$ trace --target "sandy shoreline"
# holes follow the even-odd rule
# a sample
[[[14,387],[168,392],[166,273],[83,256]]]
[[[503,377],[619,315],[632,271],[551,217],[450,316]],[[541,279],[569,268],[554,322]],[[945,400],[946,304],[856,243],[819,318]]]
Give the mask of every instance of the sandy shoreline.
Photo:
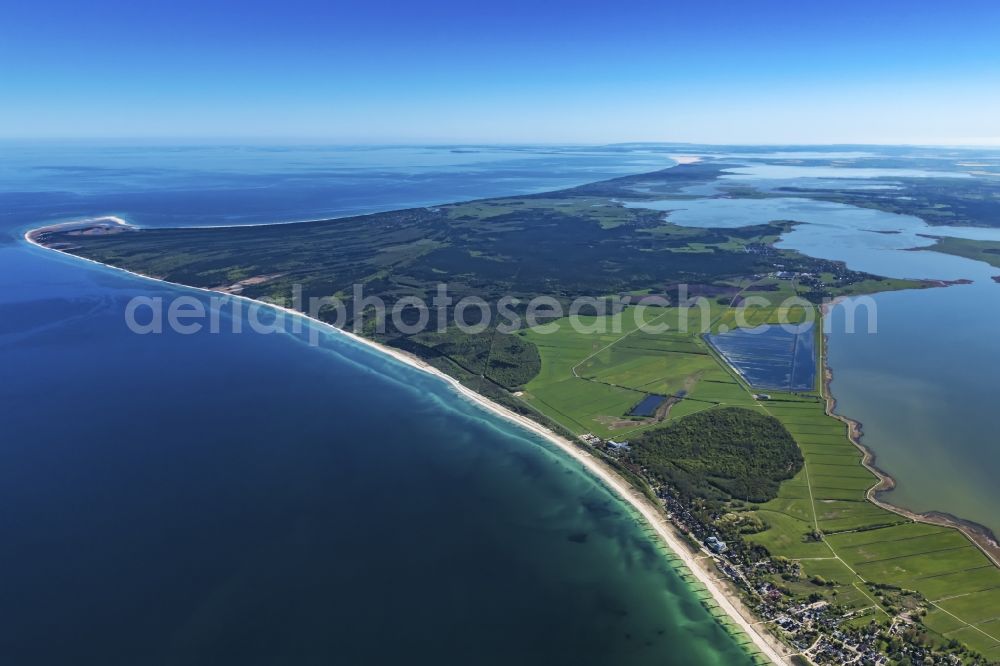
[[[862,454],[861,464],[877,477],[877,482],[866,491],[866,499],[873,504],[886,510],[914,521],[957,529],[982,551],[996,566],[1000,567],[1000,545],[990,529],[982,525],[939,511],[920,513],[895,505],[880,498],[881,494],[895,488],[896,482],[892,476],[877,466],[875,453],[862,442],[863,426],[861,422],[839,414],[835,413],[837,402],[831,391],[833,371],[829,364],[827,352],[828,346],[828,335],[824,332],[821,336],[822,344],[820,359],[823,374],[822,391],[826,414],[846,424],[848,431],[848,438]],[[841,301],[841,296],[822,308],[824,318],[828,315],[829,309]]]
[[[49,225],[24,232],[24,239],[31,245],[136,277],[182,288],[241,300],[275,309],[307,320],[328,330],[375,350],[409,366],[432,375],[447,383],[456,393],[483,409],[514,423],[553,444],[580,464],[591,474],[638,512],[668,548],[676,555],[707,590],[736,626],[750,638],[757,650],[775,664],[790,664],[790,652],[771,634],[755,625],[758,621],[737,596],[726,589],[711,576],[716,572],[700,564],[681,540],[681,536],[667,518],[662,509],[636,490],[610,467],[575,444],[538,423],[482,396],[453,378],[415,356],[370,340],[292,309],[267,303],[244,296],[171,282],[107,264],[43,245],[35,240],[34,234],[61,225]],[[108,216],[88,220],[112,220],[117,224],[129,226],[124,220]]]

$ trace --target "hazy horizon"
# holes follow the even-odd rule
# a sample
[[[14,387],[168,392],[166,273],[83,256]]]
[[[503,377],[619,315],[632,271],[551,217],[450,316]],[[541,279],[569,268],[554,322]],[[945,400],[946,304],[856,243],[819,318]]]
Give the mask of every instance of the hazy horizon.
[[[0,135],[0,143],[17,144],[37,144],[65,142],[98,146],[125,146],[154,147],[158,145],[179,146],[185,145],[262,146],[373,147],[377,148],[408,147],[432,147],[437,148],[460,147],[527,148],[549,147],[556,148],[608,148],[630,146],[644,146],[670,148],[788,148],[792,149],[813,148],[849,149],[862,148],[915,148],[969,150],[1000,148],[1000,138],[986,139],[979,143],[849,142],[718,142],[651,140],[593,142],[575,141],[466,141],[437,139],[388,141],[354,141],[332,137],[276,136],[154,136],[29,136],[17,137]]]

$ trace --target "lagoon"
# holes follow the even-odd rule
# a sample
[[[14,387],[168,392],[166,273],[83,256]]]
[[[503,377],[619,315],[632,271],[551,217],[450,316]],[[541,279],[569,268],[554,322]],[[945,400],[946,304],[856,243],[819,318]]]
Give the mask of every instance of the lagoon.
[[[839,413],[863,423],[863,443],[874,451],[878,466],[896,478],[897,488],[884,496],[889,501],[916,511],[943,511],[982,524],[1000,535],[1000,486],[994,481],[1000,472],[1000,447],[996,447],[996,433],[1000,431],[1000,412],[995,405],[1000,348],[995,342],[1000,326],[1000,285],[991,280],[1000,270],[984,263],[916,248],[928,248],[934,235],[1000,241],[1000,228],[932,227],[916,217],[796,197],[778,197],[761,199],[705,198],[630,202],[626,205],[669,211],[665,220],[685,226],[729,228],[778,220],[802,222],[783,236],[776,246],[797,250],[814,257],[845,261],[848,267],[889,277],[947,280],[972,280],[972,284],[861,297],[875,308],[875,333],[870,333],[864,314],[850,328],[844,305],[833,308],[827,349],[834,378],[831,387]],[[807,168],[781,174],[797,178],[810,176]],[[745,176],[744,185],[768,182]]]

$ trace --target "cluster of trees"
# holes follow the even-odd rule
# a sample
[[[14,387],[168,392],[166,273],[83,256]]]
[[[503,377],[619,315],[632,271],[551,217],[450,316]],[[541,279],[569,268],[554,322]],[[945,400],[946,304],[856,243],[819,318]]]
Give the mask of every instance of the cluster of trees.
[[[728,164],[691,164],[648,174],[634,175],[543,195],[492,199],[466,204],[411,209],[316,222],[225,228],[142,229],[133,233],[65,237],[66,231],[53,231],[47,241],[71,243],[75,254],[191,286],[225,289],[246,278],[258,278],[240,286],[242,295],[308,309],[312,298],[337,299],[341,308],[329,305],[317,315],[335,325],[361,329],[364,335],[413,352],[464,379],[465,372],[510,389],[521,387],[539,371],[539,354],[528,341],[487,331],[477,336],[443,334],[440,340],[428,340],[387,323],[384,331],[377,324],[368,299],[380,299],[388,312],[405,298],[415,297],[430,305],[442,282],[455,303],[470,295],[485,299],[495,317],[499,298],[514,295],[523,309],[532,296],[549,295],[564,303],[575,297],[661,290],[666,285],[694,283],[703,285],[770,272],[778,258],[786,271],[819,272],[822,261],[785,251],[745,252],[742,247],[769,248],[767,241],[788,225],[777,223],[734,229],[702,229],[667,225],[659,211],[619,206],[616,198],[657,197],[693,184],[713,181]],[[404,308],[401,317],[409,324],[421,318],[417,308]],[[692,243],[705,246],[706,252],[680,252]]]
[[[683,418],[666,427],[649,431],[631,442],[631,460],[660,481],[672,486],[684,496],[723,500],[733,498],[754,502],[768,501],[776,496],[781,481],[793,477],[803,466],[802,454],[788,430],[775,418],[745,409],[731,407],[709,409]]]
[[[693,164],[648,174],[634,175],[543,195],[482,200],[472,209],[462,204],[395,211],[317,222],[225,228],[141,229],[136,233],[66,237],[60,232],[52,234],[52,242],[71,242],[76,254],[183,284],[211,288],[229,285],[241,278],[267,276],[267,280],[243,286],[243,296],[281,298],[287,304],[298,287],[304,300],[337,296],[353,314],[353,285],[364,284],[364,296],[381,298],[389,307],[408,295],[430,300],[440,282],[448,282],[451,297],[479,296],[491,304],[504,295],[569,298],[655,289],[671,283],[710,283],[769,272],[777,257],[743,250],[742,245],[763,246],[785,226],[777,224],[731,229],[702,229],[665,225],[660,211],[620,207],[614,199],[643,196],[642,189],[656,182],[658,193],[713,180],[726,165]],[[779,257],[784,270],[816,271],[817,260],[783,251]],[[692,243],[706,246],[708,252],[676,252]],[[610,214],[618,224],[604,225]]]
[[[541,358],[537,347],[531,342],[517,334],[507,334],[499,333],[494,336],[491,352],[486,366],[485,373],[487,377],[511,390],[522,386],[535,377],[541,371]]]
[[[480,333],[470,334],[453,327],[441,332],[424,332],[411,337],[408,345],[395,341],[396,345],[429,359],[439,355],[445,357],[473,375],[479,375],[509,390],[515,390],[530,381],[541,369],[541,359],[538,349],[533,343],[518,334],[504,333],[489,329]]]
[[[796,191],[795,195],[881,210],[894,213],[918,216],[933,225],[976,226],[997,227],[1000,219],[1000,185],[992,178],[903,178],[896,180],[892,191],[851,189],[835,190]],[[903,162],[895,161],[894,168],[906,163],[907,168],[913,168],[913,161],[907,160]],[[942,168],[939,162],[935,169]]]

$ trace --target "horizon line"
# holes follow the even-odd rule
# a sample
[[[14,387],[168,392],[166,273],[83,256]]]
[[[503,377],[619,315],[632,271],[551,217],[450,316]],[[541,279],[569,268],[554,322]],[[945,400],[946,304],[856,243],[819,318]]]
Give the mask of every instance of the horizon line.
[[[818,147],[840,148],[873,147],[948,148],[964,149],[1000,148],[1000,137],[969,140],[931,142],[909,141],[890,141],[882,142],[860,141],[811,142],[801,141],[725,142],[710,142],[656,140],[600,141],[589,142],[548,140],[530,141],[454,140],[432,139],[375,140],[348,140],[329,137],[277,136],[209,136],[205,135],[175,136],[158,135],[140,136],[0,136],[0,143],[42,143],[63,142],[86,143],[131,143],[144,142],[167,143],[196,143],[200,145],[266,144],[297,145],[317,145],[355,147],[413,147],[417,146],[436,147],[472,146],[493,147],[587,147],[591,148],[633,146],[692,147]]]

